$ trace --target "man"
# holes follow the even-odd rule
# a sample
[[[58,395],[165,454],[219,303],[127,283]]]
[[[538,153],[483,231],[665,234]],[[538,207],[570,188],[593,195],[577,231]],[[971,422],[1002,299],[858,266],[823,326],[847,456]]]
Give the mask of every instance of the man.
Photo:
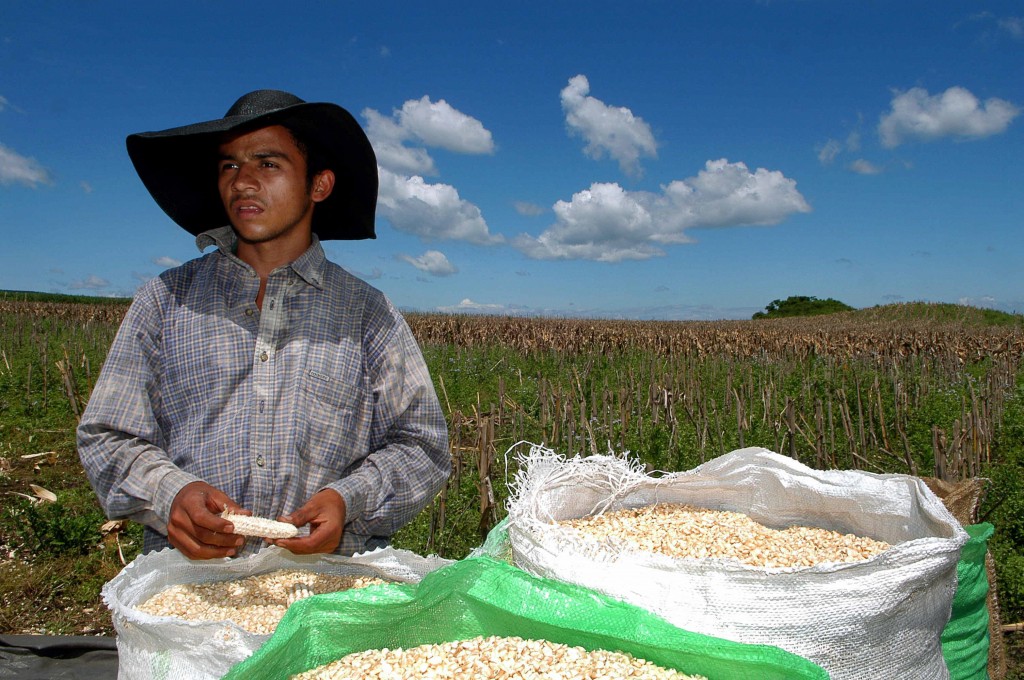
[[[108,518],[129,518],[145,525],[144,551],[173,546],[193,560],[253,553],[263,541],[242,538],[220,514],[225,509],[310,527],[295,538],[272,541],[296,553],[355,553],[378,547],[429,503],[450,474],[446,424],[419,348],[403,318],[383,294],[325,259],[320,240],[373,238],[378,179],[376,159],[367,137],[350,113],[331,103],[308,103],[284,91],[260,90],[241,97],[222,119],[127,137],[128,152],[142,181],[166,214],[195,236],[200,251],[213,244],[217,249],[155,278],[139,289],[111,348],[78,429],[79,456]]]

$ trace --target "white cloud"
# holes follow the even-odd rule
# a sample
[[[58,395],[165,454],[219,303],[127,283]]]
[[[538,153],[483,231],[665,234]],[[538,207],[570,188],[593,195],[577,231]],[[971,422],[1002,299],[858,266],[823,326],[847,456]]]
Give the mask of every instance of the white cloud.
[[[438,174],[434,162],[428,151],[417,144],[441,148],[458,153],[473,154],[487,154],[495,152],[491,134],[479,121],[453,108],[445,101],[431,102],[427,95],[418,100],[408,100],[389,117],[369,107],[363,110],[362,115],[367,122],[366,131],[376,154],[379,165],[393,172],[404,174],[432,176]]]
[[[982,103],[969,91],[964,88],[953,86],[941,94],[931,96],[925,89],[916,87],[904,92],[897,93],[891,101],[891,110],[881,117],[878,130],[883,145],[890,148],[911,140],[929,141],[944,137],[954,137],[964,139],[977,139],[1004,132],[1010,123],[1021,111],[1010,102],[996,98],[991,98]]]
[[[79,290],[83,289],[94,290],[98,290],[108,288],[110,284],[107,280],[95,275],[88,275],[85,280],[72,282],[67,286],[71,289]]]
[[[434,162],[425,149],[406,147],[403,142],[409,137],[408,132],[390,118],[385,117],[375,110],[367,108],[361,113],[367,122],[366,132],[374,149],[378,164],[392,172],[433,176],[437,174]]]
[[[94,189],[92,185],[88,182],[83,180],[79,182],[80,187],[85,194],[89,194],[93,193]]]
[[[544,207],[530,202],[517,201],[513,204],[515,209],[520,215],[532,217],[543,214],[546,210]]]
[[[818,149],[818,159],[821,164],[826,165],[831,165],[842,150],[842,146],[836,139],[830,139]]]
[[[560,93],[562,105],[570,131],[581,135],[587,144],[584,150],[589,157],[599,160],[606,153],[618,162],[621,170],[628,175],[635,175],[640,173],[639,160],[641,156],[656,157],[657,144],[649,125],[625,107],[612,107],[589,95],[590,88],[588,79],[583,75],[577,75],[569,80],[568,84]]]
[[[428,184],[419,176],[406,177],[394,173],[379,167],[380,183],[378,199],[378,211],[398,230],[418,236],[423,240],[440,239],[450,239],[467,241],[479,245],[490,245],[504,242],[502,235],[492,235],[478,207],[462,199],[455,188],[446,184]]]
[[[9,102],[8,101],[5,97],[1,96],[0,97],[0,112],[4,111],[7,106]]]
[[[170,268],[180,266],[182,262],[174,258],[167,256],[159,256],[152,259],[152,261],[155,265],[166,268]]]
[[[474,154],[488,154],[494,152],[494,145],[491,134],[480,121],[453,108],[443,99],[433,103],[427,95],[418,100],[407,100],[396,114],[400,126],[428,146],[438,147],[459,153]]]
[[[609,262],[646,259],[664,254],[663,245],[693,242],[687,233],[687,229],[776,224],[793,213],[810,211],[810,207],[796,188],[796,183],[779,172],[760,168],[752,173],[742,162],[731,163],[723,159],[709,162],[696,177],[674,181],[662,188],[662,193],[630,192],[615,183],[593,183],[589,189],[574,194],[571,201],[559,201],[553,206],[557,221],[537,238],[523,233],[513,244],[529,257],[536,259],[582,259]]]
[[[477,303],[466,297],[456,305],[450,306],[439,306],[437,309],[438,312],[450,314],[458,313],[497,314],[505,313],[508,310],[503,305],[490,303]]]
[[[40,184],[53,185],[53,179],[48,171],[34,159],[23,156],[0,143],[0,185],[6,185],[16,183],[33,188]]]
[[[879,174],[884,171],[881,167],[876,165],[865,159],[856,159],[849,165],[849,169],[856,173],[866,175],[872,175]]]
[[[416,268],[433,276],[443,277],[455,274],[458,270],[447,258],[442,252],[435,250],[428,250],[418,257],[414,257],[409,255],[397,255],[398,259],[407,262]]]

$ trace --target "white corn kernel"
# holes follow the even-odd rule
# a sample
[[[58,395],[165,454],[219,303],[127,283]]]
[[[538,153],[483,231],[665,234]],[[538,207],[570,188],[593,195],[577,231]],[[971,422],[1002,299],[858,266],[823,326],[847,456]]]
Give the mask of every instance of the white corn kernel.
[[[269,519],[236,514],[225,510],[220,516],[231,522],[234,528],[234,533],[241,535],[276,539],[281,538],[290,538],[298,535],[298,529],[294,525]]]
[[[383,580],[374,576],[332,574],[298,569],[281,569],[270,572],[232,580],[172,585],[153,595],[135,607],[140,611],[157,616],[167,616],[195,622],[232,621],[251,634],[271,634],[290,605],[304,597],[387,583]]]
[[[888,543],[861,536],[815,527],[793,526],[783,529],[773,529],[756,522],[742,513],[707,509],[682,504],[660,503],[638,508],[626,509],[558,522],[594,540],[605,541],[610,545],[629,545],[638,550],[663,554],[675,558],[731,558],[754,567],[809,567],[824,563],[863,561],[882,553],[890,547]]]
[[[583,648],[537,639],[524,639],[519,637],[482,636],[471,639],[437,644],[427,644],[407,649],[376,649],[350,654],[334,662],[293,676],[291,680],[335,680],[415,677],[421,680],[435,680],[455,678],[587,679],[594,678],[643,678],[647,680],[707,680],[701,676],[686,675],[679,671],[658,666],[625,653],[597,649],[589,652]]]

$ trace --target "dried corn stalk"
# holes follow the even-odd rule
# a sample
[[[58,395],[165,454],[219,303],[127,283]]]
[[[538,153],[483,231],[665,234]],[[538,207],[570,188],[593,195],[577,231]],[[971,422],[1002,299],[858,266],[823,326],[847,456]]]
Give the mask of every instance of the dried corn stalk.
[[[808,567],[823,563],[863,561],[883,552],[891,545],[874,539],[813,527],[794,526],[779,530],[767,527],[738,512],[718,511],[681,504],[663,503],[562,521],[558,524],[575,529],[587,537],[616,544],[623,542],[639,550],[653,552],[676,558],[731,558],[752,566],[763,567]]]
[[[378,577],[328,574],[298,569],[281,569],[263,574],[232,580],[174,585],[152,596],[136,608],[140,611],[157,616],[169,616],[191,621],[232,621],[249,632],[259,634],[271,634],[291,603],[309,596],[386,583]]]
[[[293,680],[323,680],[405,678],[436,680],[451,678],[494,678],[530,680],[555,679],[569,680],[636,678],[651,680],[707,680],[701,676],[685,675],[679,671],[663,668],[625,653],[602,650],[588,651],[581,647],[565,645],[544,640],[527,640],[519,637],[482,636],[471,639],[437,644],[428,644],[408,649],[376,649],[350,654],[330,664],[293,676]]]

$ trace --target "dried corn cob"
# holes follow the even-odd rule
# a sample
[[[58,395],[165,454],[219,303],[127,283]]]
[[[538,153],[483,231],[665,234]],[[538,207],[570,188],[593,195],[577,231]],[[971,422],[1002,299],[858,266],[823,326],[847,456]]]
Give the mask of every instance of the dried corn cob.
[[[328,680],[390,678],[417,678],[423,680],[450,678],[504,678],[529,680],[547,678],[574,679],[601,678],[643,678],[647,680],[706,680],[699,676],[686,675],[679,671],[660,667],[625,653],[598,649],[589,652],[583,648],[540,640],[529,640],[517,637],[482,637],[439,644],[427,644],[405,650],[376,649],[350,654],[330,664],[293,676],[292,680]]]
[[[242,535],[276,539],[281,538],[290,538],[298,535],[298,529],[293,525],[268,519],[231,513],[226,508],[221,517],[231,522],[234,528],[234,533]]]

